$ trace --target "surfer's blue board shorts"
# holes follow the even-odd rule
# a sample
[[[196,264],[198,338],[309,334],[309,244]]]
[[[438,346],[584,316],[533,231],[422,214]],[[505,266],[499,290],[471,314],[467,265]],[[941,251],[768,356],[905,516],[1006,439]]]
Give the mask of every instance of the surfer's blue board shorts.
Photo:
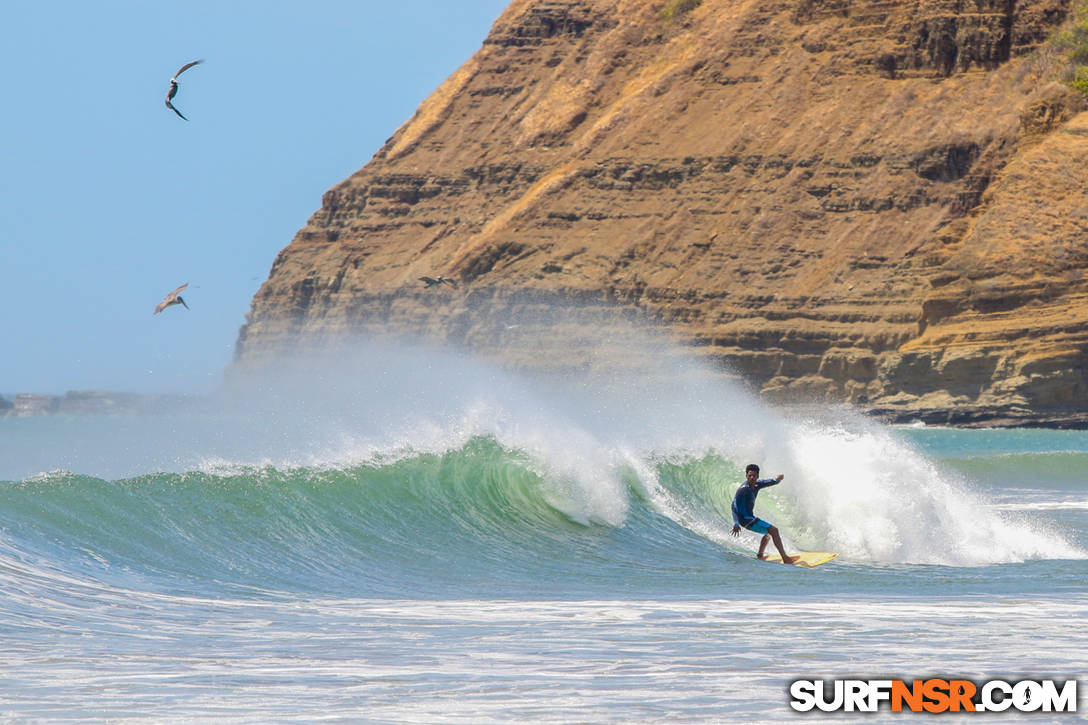
[[[758,518],[755,518],[753,522],[745,527],[749,530],[761,534],[768,534],[771,526],[768,522]]]

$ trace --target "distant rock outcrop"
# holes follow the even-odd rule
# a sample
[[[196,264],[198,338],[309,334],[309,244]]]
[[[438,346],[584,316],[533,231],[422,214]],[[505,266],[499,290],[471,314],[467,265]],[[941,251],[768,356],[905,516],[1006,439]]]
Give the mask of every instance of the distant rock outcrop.
[[[95,391],[70,391],[58,401],[57,412],[61,414],[75,415],[120,413],[140,410],[148,405],[153,397],[136,393]]]
[[[12,403],[0,397],[0,416],[23,417],[32,417],[54,415],[126,415],[152,413],[170,413],[185,409],[197,400],[194,396],[170,394],[149,394],[125,392],[89,390],[72,390],[62,396],[45,394],[17,394]]]
[[[347,334],[412,335],[449,342],[516,365],[582,365],[586,357],[573,342],[561,361],[531,352],[533,337],[550,333],[543,327],[505,325],[506,316],[575,303],[599,320],[636,315],[670,331],[711,363],[741,376],[770,399],[843,401],[892,418],[945,422],[1088,424],[1088,121],[1082,97],[1054,82],[1060,59],[1043,44],[1068,15],[1069,1],[772,0],[683,3],[669,19],[654,0],[515,0],[497,21],[481,49],[430,96],[363,169],[324,194],[322,206],[276,259],[238,337],[237,366],[299,344]],[[456,278],[458,287],[423,288],[420,275]]]
[[[20,394],[15,396],[13,407],[9,410],[9,414],[15,417],[29,417],[55,414],[59,407],[59,397],[53,395],[31,394]]]

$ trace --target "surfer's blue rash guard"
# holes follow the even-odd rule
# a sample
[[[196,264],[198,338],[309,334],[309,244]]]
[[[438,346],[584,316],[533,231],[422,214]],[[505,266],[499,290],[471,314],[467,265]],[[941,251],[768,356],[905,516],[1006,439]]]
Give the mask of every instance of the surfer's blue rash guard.
[[[780,483],[774,478],[757,480],[754,488],[748,486],[746,481],[737,491],[732,503],[732,512],[735,524],[749,529],[759,520],[754,514],[754,503],[759,490]]]

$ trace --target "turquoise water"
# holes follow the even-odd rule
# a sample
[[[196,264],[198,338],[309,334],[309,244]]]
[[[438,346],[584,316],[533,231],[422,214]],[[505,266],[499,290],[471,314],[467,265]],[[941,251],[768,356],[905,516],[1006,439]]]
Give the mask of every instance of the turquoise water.
[[[767,408],[738,390],[680,368],[664,382],[609,380],[589,384],[519,378],[471,360],[396,358],[367,370],[326,374],[319,385],[289,377],[228,393],[174,417],[0,419],[0,717],[7,721],[272,722],[695,722],[791,720],[787,684],[795,678],[956,676],[976,679],[1083,678],[1088,640],[1088,433],[1032,430],[972,431],[884,427],[836,409],[802,416]],[[840,559],[812,571],[757,562],[754,537],[731,538],[729,506],[746,462],[786,479],[758,497],[757,513],[780,526],[791,548],[840,551]]]

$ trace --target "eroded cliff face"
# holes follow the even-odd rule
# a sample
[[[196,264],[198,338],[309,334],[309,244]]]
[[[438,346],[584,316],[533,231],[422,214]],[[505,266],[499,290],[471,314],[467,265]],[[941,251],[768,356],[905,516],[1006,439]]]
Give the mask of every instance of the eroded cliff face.
[[[1079,98],[1052,81],[1055,65],[1042,42],[1066,19],[1069,1],[709,0],[666,23],[661,0],[513,0],[478,52],[426,101],[364,168],[325,194],[322,206],[277,258],[238,338],[235,364],[242,365],[293,346],[344,335],[410,335],[452,343],[516,365],[572,367],[588,364],[576,328],[559,331],[570,342],[560,359],[540,353],[533,340],[563,324],[553,311],[575,305],[596,322],[637,316],[668,330],[721,370],[739,374],[770,399],[842,401],[898,418],[957,423],[977,421],[1084,424],[1088,418],[1088,117]],[[423,287],[422,275],[453,277],[459,284]]]

